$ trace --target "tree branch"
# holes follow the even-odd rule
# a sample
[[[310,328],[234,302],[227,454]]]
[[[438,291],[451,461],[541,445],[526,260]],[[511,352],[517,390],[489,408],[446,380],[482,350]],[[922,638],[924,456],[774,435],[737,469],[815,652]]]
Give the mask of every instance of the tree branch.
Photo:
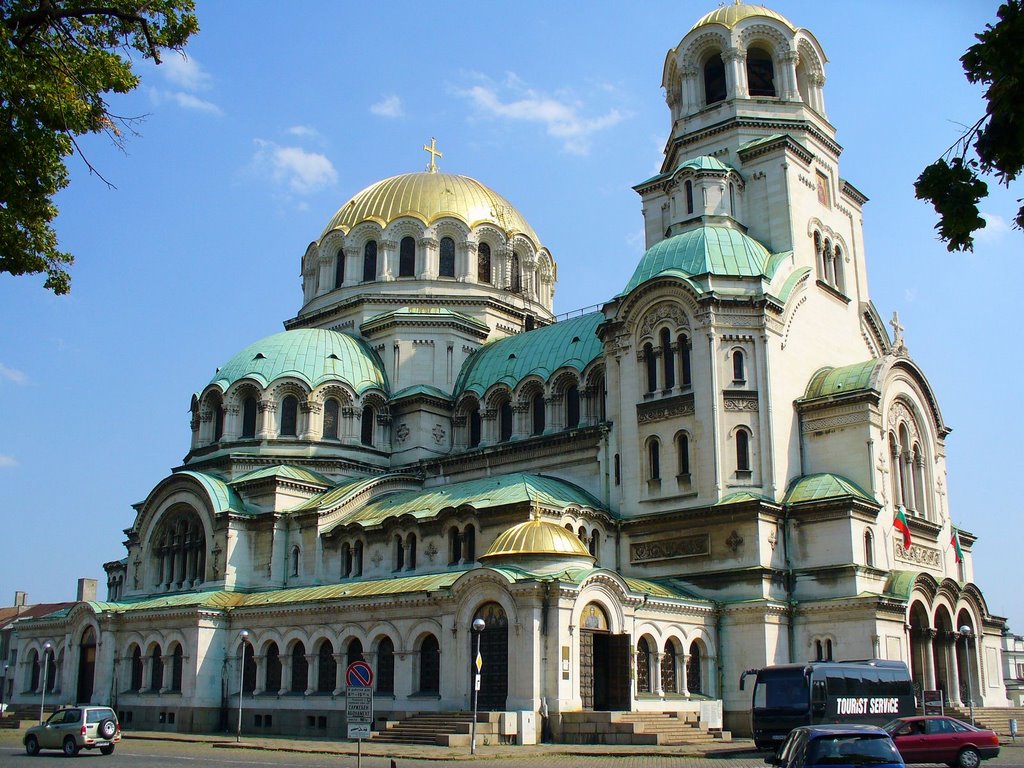
[[[3,23],[16,35],[27,25],[14,44],[22,50],[29,40],[43,27],[48,26],[65,19],[81,19],[92,16],[112,17],[128,25],[139,25],[145,38],[150,55],[156,63],[160,63],[159,49],[152,37],[148,19],[138,14],[130,13],[115,8],[103,6],[92,6],[74,9],[62,9],[54,7],[50,0],[43,0],[37,10],[17,16],[10,17]]]

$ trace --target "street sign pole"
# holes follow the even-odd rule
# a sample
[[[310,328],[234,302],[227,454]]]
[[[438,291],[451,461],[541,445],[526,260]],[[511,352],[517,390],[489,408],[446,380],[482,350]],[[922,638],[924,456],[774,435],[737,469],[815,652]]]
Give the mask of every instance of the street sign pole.
[[[361,744],[363,738],[370,738],[373,718],[373,671],[365,661],[358,660],[349,664],[346,671],[346,725],[349,739],[357,739],[357,768],[361,768]]]

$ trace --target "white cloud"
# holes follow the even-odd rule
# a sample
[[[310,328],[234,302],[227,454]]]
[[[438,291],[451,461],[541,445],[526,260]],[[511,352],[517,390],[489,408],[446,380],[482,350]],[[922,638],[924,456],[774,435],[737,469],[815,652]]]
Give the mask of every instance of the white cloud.
[[[163,57],[158,69],[167,81],[178,88],[188,91],[207,90],[211,85],[212,79],[208,73],[204,71],[196,59],[175,53],[170,53]]]
[[[564,150],[573,154],[588,154],[590,147],[590,139],[596,133],[616,125],[629,115],[613,107],[597,117],[583,115],[584,105],[578,100],[550,96],[529,87],[515,74],[509,74],[504,85],[505,95],[499,94],[499,87],[490,83],[477,85],[457,93],[471,100],[482,114],[494,118],[543,124],[548,135],[561,140]]]
[[[912,303],[916,300],[918,291],[916,287],[911,287],[904,290],[904,298],[906,303]]]
[[[370,106],[370,112],[381,117],[393,118],[397,118],[403,115],[401,100],[397,95],[390,95],[377,102]]]
[[[5,380],[17,384],[23,384],[27,383],[27,377],[25,373],[19,370],[7,367],[2,363],[0,363],[0,380]]]
[[[985,242],[996,242],[1002,239],[1002,237],[1011,231],[1011,226],[1004,218],[996,214],[981,212],[981,216],[986,222],[986,227],[980,230],[975,233],[975,238],[980,241]]]
[[[286,132],[290,135],[306,138],[320,138],[320,133],[316,129],[308,126],[297,125],[288,128]]]
[[[324,154],[309,152],[299,147],[285,147],[266,140],[255,139],[257,149],[252,161],[253,170],[259,175],[287,188],[290,192],[298,194],[311,194],[336,182],[338,174],[331,162]]]
[[[17,466],[18,464],[17,460],[12,456],[0,454],[0,468]]]
[[[191,94],[180,92],[174,92],[166,95],[181,107],[185,109],[206,112],[211,114],[222,115],[222,111],[216,104],[199,98]]]

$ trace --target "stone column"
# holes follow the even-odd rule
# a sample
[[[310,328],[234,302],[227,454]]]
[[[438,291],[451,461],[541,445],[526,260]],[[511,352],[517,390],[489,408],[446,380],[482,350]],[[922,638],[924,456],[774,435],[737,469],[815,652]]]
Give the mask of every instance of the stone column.
[[[281,687],[277,694],[283,696],[290,692],[292,677],[292,657],[290,653],[281,656]]]
[[[721,54],[725,67],[727,86],[727,98],[748,98],[749,94],[746,76],[745,65],[746,55],[745,51],[739,48],[729,48]]]
[[[377,279],[381,281],[393,281],[398,271],[397,265],[398,251],[398,242],[394,240],[381,240],[379,243],[377,265]]]
[[[304,694],[308,696],[316,692],[316,684],[318,677],[318,658],[317,654],[307,653],[305,657],[307,664],[307,686]]]
[[[922,631],[923,637],[923,650],[924,682],[926,689],[933,690],[936,688],[934,655],[934,650],[933,646],[937,633],[936,629],[927,628]]]
[[[300,403],[300,410],[303,415],[303,427],[299,438],[305,440],[319,440],[322,435],[322,420],[320,416],[324,410],[321,402],[307,400]]]
[[[170,691],[172,687],[173,667],[172,669],[173,660],[173,656],[165,654],[160,657],[160,663],[162,667],[162,686],[159,693],[165,693]]]
[[[436,238],[428,237],[423,237],[418,240],[417,268],[415,272],[417,278],[427,280],[437,278],[439,271],[439,242]]]
[[[265,677],[265,655],[254,655],[253,658],[255,669],[255,681],[253,693],[254,696],[264,693]]]
[[[345,675],[347,667],[347,656],[343,653],[333,653],[336,666],[336,676],[334,689],[331,695],[338,696],[344,692]]]
[[[783,54],[781,61],[780,73],[782,74],[783,85],[782,89],[778,89],[778,93],[783,99],[791,101],[799,100],[800,97],[797,85],[796,70],[796,64],[799,57],[797,52],[791,50]]]
[[[677,671],[677,677],[681,690],[679,691],[689,697],[690,695],[688,684],[688,668],[691,657],[689,654],[683,654],[680,658],[681,663],[680,667]]]
[[[358,246],[352,245],[346,245],[343,251],[343,257],[345,261],[343,285],[344,287],[355,285],[361,282],[362,274],[362,269],[361,250]]]
[[[257,420],[256,439],[265,440],[273,436],[276,432],[275,416],[277,406],[276,402],[268,400],[260,400],[257,404]]]
[[[950,652],[950,659],[951,675],[950,686],[952,690],[947,691],[950,704],[959,706],[964,703],[960,697],[961,680],[957,650],[957,633],[951,631],[949,640]]]
[[[658,696],[663,698],[665,693],[663,687],[661,668],[663,653],[659,651],[655,651],[651,655],[653,662],[651,666],[652,679],[652,683],[651,687],[653,692]]]
[[[334,260],[333,256],[321,254],[317,259],[318,278],[316,292],[317,296],[325,294],[334,289],[334,276],[333,272]]]
[[[456,277],[458,281],[463,282],[476,283],[476,277],[477,243],[468,241],[464,243],[458,243],[456,247],[457,260],[456,261]]]

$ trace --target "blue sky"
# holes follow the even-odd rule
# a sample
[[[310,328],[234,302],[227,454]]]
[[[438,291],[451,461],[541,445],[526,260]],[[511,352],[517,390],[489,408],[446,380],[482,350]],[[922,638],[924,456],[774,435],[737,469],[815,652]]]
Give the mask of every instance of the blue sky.
[[[42,279],[0,276],[0,484],[6,545],[0,564],[0,605],[25,589],[33,601],[73,599],[76,577],[104,579],[101,564],[124,555],[122,531],[134,520],[132,507],[185,456],[189,446],[189,401],[222,363],[245,345],[280,330],[301,305],[299,259],[335,211],[355,193],[380,178],[423,169],[429,159],[420,147],[437,136],[441,170],[476,177],[509,199],[524,214],[559,263],[556,312],[598,304],[622,290],[643,250],[640,201],[630,187],[657,171],[670,124],[660,85],[665,54],[714,3],[495,3],[379,4],[249,0],[246,4],[199,2],[200,32],[188,47],[188,60],[172,55],[159,67],[142,63],[140,89],[110,102],[114,113],[145,116],[121,153],[100,136],[81,142],[91,162],[117,189],[109,189],[77,159],[72,160],[72,186],[58,197],[60,244],[77,255],[71,296],[55,297],[42,289]],[[982,113],[981,91],[963,78],[957,59],[995,13],[997,2],[828,3],[781,0],[769,6],[815,33],[828,55],[826,109],[844,147],[839,172],[869,197],[864,222],[871,295],[883,318],[899,313],[910,353],[930,377],[948,425],[949,503],[956,523],[981,537],[974,551],[976,575],[994,613],[1009,617],[1016,632],[1024,632],[1024,600],[1008,574],[1024,539],[1011,495],[1023,418],[995,386],[1020,380],[1015,291],[995,290],[1020,265],[1024,235],[1007,227],[1017,207],[1012,194],[996,186],[983,208],[991,224],[970,254],[949,254],[934,236],[932,209],[913,198],[916,175]]]

